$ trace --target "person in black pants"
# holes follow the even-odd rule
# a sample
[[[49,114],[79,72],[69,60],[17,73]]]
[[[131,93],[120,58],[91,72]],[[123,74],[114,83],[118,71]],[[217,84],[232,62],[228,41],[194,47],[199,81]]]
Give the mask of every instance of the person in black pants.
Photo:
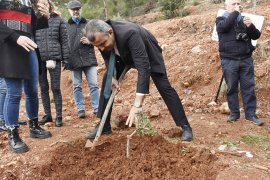
[[[256,99],[255,90],[254,69],[254,65],[253,61],[252,54],[255,48],[252,44],[250,40],[255,40],[259,38],[261,34],[259,30],[254,25],[249,17],[245,17],[241,15],[242,9],[241,0],[226,0],[225,3],[226,11],[221,16],[217,17],[216,22],[217,31],[219,39],[219,50],[221,59],[221,63],[224,77],[227,85],[227,99],[230,111],[230,114],[227,119],[227,122],[233,122],[237,121],[240,117],[239,103],[238,94],[238,84],[240,83],[241,92],[243,101],[243,105],[245,113],[245,119],[259,126],[263,125],[264,122],[257,117],[256,112]]]
[[[59,127],[62,126],[62,98],[60,86],[61,70],[61,61],[66,62],[69,57],[69,50],[67,29],[66,24],[63,18],[61,18],[59,13],[55,11],[53,4],[49,0],[50,8],[49,28],[45,29],[38,30],[36,33],[36,41],[38,45],[41,57],[41,73],[39,77],[39,82],[43,107],[44,107],[45,115],[40,121],[39,123],[43,125],[48,122],[52,122],[51,108],[50,104],[49,87],[47,76],[47,73],[49,70],[51,82],[51,88],[53,93],[53,97],[56,109],[55,126]]]
[[[98,117],[101,118],[106,107],[111,91],[111,85],[117,88],[120,88],[117,80],[125,67],[130,66],[138,71],[137,89],[134,104],[131,109],[126,123],[130,128],[136,118],[136,113],[141,112],[145,95],[149,92],[149,87],[150,77],[152,78],[158,90],[166,104],[177,126],[181,126],[183,131],[182,136],[182,141],[191,141],[193,137],[192,129],[189,124],[179,97],[175,90],[172,87],[168,79],[161,48],[153,35],[148,31],[142,27],[130,22],[124,21],[114,21],[110,20],[106,21],[98,20],[90,20],[86,26],[86,35],[92,44],[100,50],[107,66],[107,72],[104,77],[101,92],[98,113]],[[111,133],[110,117],[111,113],[111,109],[104,126],[102,133]],[[98,128],[98,124],[95,129],[86,134],[86,138],[90,139],[94,139]],[[117,76],[112,78],[111,75],[115,74]]]

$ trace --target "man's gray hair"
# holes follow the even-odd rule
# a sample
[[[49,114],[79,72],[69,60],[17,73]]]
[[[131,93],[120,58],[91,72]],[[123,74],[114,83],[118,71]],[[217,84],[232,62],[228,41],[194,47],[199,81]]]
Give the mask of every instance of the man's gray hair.
[[[108,30],[112,27],[109,24],[102,20],[96,19],[92,19],[94,20],[90,20],[87,24],[85,28],[86,37],[88,38],[90,42],[96,41],[95,40],[95,38],[94,33],[98,32],[102,32],[106,34],[108,34]]]

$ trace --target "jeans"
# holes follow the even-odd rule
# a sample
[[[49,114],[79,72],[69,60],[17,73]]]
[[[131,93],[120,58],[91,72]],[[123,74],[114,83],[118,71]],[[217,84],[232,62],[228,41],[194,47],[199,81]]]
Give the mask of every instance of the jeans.
[[[254,68],[253,59],[251,58],[246,58],[248,59],[240,60],[236,60],[222,59],[221,63],[225,80],[227,85],[227,99],[230,111],[231,111],[231,115],[240,116],[239,106],[238,89],[238,85],[240,81],[240,87],[243,101],[243,105],[245,113],[245,117],[251,117],[255,115],[256,109],[256,102],[255,87],[254,72]]]
[[[22,93],[22,88],[24,88],[24,90],[26,102],[25,106],[28,117],[30,120],[34,119],[38,117],[38,110],[39,106],[38,97],[38,78],[39,74],[38,69],[39,71],[37,55],[35,51],[30,51],[29,55],[30,67],[30,76],[33,78],[29,79],[9,78],[5,78],[6,83],[7,87],[7,92],[5,101],[4,106],[4,117],[6,125],[9,129],[13,129],[14,127],[19,126],[18,120],[19,114],[20,101]]]
[[[6,93],[7,89],[6,85],[5,80],[4,78],[0,78],[0,121],[4,121],[4,111],[3,111],[5,99],[6,97]]]
[[[76,70],[72,71],[73,87],[73,93],[75,101],[78,111],[83,110],[85,110],[83,93],[82,90],[82,73],[84,72],[85,75],[88,83],[88,86],[90,90],[90,95],[92,102],[92,108],[94,112],[97,112],[99,104],[99,94],[97,80],[97,67],[95,66],[91,66],[93,67],[85,67],[79,70]]]

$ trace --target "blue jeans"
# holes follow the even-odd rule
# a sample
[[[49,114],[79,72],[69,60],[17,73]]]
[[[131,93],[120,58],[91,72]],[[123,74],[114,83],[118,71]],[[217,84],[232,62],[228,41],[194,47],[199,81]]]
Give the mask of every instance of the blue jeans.
[[[8,78],[5,78],[6,83],[7,87],[7,92],[4,107],[4,117],[6,125],[9,129],[13,129],[15,126],[19,126],[18,120],[19,114],[20,101],[22,93],[22,88],[24,88],[25,97],[26,99],[26,110],[28,117],[30,120],[34,119],[38,117],[38,110],[39,106],[38,99],[38,78],[39,74],[38,69],[39,71],[37,55],[35,51],[30,51],[29,55],[30,67],[30,73],[31,79]]]
[[[238,91],[238,85],[240,81],[240,87],[243,101],[243,105],[245,113],[245,117],[251,117],[255,115],[256,109],[256,102],[255,87],[254,72],[254,68],[253,59],[251,58],[246,58],[248,59],[240,60],[236,60],[222,59],[221,63],[223,71],[223,73],[227,86],[227,99],[228,103],[231,113],[231,115],[240,116],[239,106]]]
[[[4,104],[6,96],[7,87],[6,86],[5,80],[4,78],[0,78],[0,121],[4,121],[4,113],[3,108],[4,110]]]
[[[90,95],[92,102],[92,107],[93,111],[97,112],[99,104],[99,95],[97,79],[97,67],[95,66],[91,66],[93,67],[85,67],[79,70],[76,70],[72,71],[73,87],[73,93],[75,101],[78,111],[83,110],[85,110],[84,99],[82,89],[82,73],[84,72],[85,75],[88,83],[88,86],[90,90]]]

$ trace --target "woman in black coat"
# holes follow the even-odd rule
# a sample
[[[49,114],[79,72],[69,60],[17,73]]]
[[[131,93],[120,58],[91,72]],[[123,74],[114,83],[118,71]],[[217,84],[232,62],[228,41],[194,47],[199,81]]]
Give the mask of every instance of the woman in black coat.
[[[24,88],[26,103],[26,111],[29,119],[30,137],[35,138],[47,138],[51,136],[51,133],[40,128],[38,124],[38,65],[38,58],[35,49],[37,46],[33,41],[35,32],[34,31],[39,28],[45,28],[49,25],[47,24],[48,10],[48,5],[40,0],[38,0],[37,4],[39,16],[37,17],[32,6],[32,2],[29,0],[0,0],[0,53],[1,57],[0,64],[0,77],[4,77],[7,87],[7,92],[4,107],[4,117],[7,129],[8,129],[8,140],[10,149],[16,153],[22,153],[28,150],[27,146],[21,139],[18,132],[19,124],[18,120],[20,103],[22,92],[22,88]]]
[[[59,13],[54,10],[54,6],[50,2],[50,9],[49,28],[45,29],[38,30],[36,33],[36,41],[38,45],[41,57],[41,73],[39,77],[39,82],[41,93],[42,102],[45,113],[45,115],[39,123],[43,125],[48,122],[51,122],[52,120],[50,101],[49,90],[49,85],[47,77],[47,73],[49,70],[51,82],[51,89],[53,93],[53,97],[55,104],[56,109],[56,113],[55,126],[59,127],[62,126],[62,97],[60,88],[61,68],[61,62],[63,59],[63,62],[67,61],[69,57],[69,50],[67,29],[66,24],[63,18],[61,18]]]

